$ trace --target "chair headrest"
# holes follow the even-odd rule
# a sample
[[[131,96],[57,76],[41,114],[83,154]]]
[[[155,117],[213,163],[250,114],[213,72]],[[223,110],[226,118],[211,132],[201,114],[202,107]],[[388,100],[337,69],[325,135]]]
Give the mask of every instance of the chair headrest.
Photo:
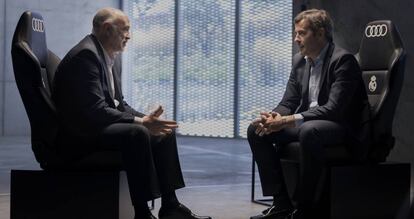
[[[362,70],[375,70],[386,69],[390,66],[392,61],[391,57],[394,55],[400,55],[402,52],[402,47],[403,47],[399,32],[395,26],[391,21],[387,20],[378,20],[369,23],[366,25],[363,37],[360,44],[359,53],[360,65]]]
[[[45,67],[47,62],[48,53],[46,41],[45,28],[43,17],[38,13],[29,11],[25,11],[20,18],[15,30],[12,43],[15,44],[19,44],[25,42],[30,48],[40,63],[41,67]]]

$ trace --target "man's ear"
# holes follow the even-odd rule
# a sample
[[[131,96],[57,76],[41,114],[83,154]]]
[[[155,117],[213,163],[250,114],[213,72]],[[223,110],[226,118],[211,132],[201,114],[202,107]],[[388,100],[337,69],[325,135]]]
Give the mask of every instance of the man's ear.
[[[319,28],[317,32],[317,36],[322,37],[320,38],[325,38],[326,37],[326,33],[324,28]]]
[[[103,22],[102,29],[103,33],[106,35],[110,35],[113,31],[112,25],[110,23],[106,22],[104,24]]]

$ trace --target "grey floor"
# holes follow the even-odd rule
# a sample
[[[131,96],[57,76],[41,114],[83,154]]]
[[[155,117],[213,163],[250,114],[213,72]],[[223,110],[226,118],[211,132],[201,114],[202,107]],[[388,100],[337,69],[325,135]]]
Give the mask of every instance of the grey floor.
[[[186,187],[177,192],[179,199],[186,205],[199,214],[209,215],[216,219],[237,219],[248,218],[266,208],[265,206],[254,204],[250,202],[251,171],[251,155],[247,140],[205,138],[185,137],[178,137],[180,158],[184,176],[186,183]],[[30,141],[29,137],[2,137],[0,140],[0,219],[9,219],[10,195],[10,169],[39,169],[30,148]],[[157,199],[154,213],[156,216],[159,204]],[[256,196],[260,196],[261,192],[257,186],[258,192]]]

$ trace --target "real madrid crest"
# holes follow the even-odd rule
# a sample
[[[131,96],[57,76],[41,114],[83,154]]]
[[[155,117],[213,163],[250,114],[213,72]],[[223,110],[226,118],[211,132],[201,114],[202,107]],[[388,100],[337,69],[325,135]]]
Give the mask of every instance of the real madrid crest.
[[[372,76],[371,76],[370,80],[369,85],[368,87],[371,92],[375,92],[376,88],[377,88],[377,84],[375,75],[374,75]]]

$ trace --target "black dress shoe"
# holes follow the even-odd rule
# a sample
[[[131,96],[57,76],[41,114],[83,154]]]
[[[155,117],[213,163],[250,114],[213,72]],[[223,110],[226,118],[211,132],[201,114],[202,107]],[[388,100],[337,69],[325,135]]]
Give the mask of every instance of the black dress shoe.
[[[304,219],[305,217],[303,211],[299,210],[300,209],[295,209],[292,213],[291,217],[287,219]]]
[[[290,219],[290,217],[292,214],[294,210],[291,208],[283,208],[273,205],[271,207],[263,211],[262,214],[250,217],[250,219],[285,219],[289,218]]]
[[[141,215],[135,215],[134,219],[158,219],[153,215],[151,214],[153,213],[147,213],[149,214]]]
[[[162,207],[161,208],[158,215],[159,217],[159,219],[211,219],[211,217],[207,216],[199,216],[192,213],[190,209],[189,209],[185,206],[181,204],[179,204],[179,205],[173,208],[166,209]]]

